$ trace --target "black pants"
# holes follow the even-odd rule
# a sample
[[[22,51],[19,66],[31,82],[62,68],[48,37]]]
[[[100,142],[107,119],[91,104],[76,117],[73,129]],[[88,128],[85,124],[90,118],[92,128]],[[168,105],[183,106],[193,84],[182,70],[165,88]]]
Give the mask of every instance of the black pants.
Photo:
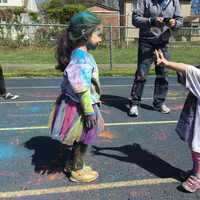
[[[5,82],[4,78],[3,71],[2,67],[0,65],[0,95],[5,95],[6,93]]]
[[[153,45],[149,43],[141,41],[139,42],[138,55],[138,64],[133,85],[131,91],[131,98],[132,96],[131,104],[134,105],[139,105],[141,100],[146,79],[147,76],[151,65],[155,61],[155,57],[154,53],[155,49],[161,49],[166,59],[169,59],[170,57],[167,44],[157,45]],[[162,105],[166,98],[168,90],[168,84],[167,69],[161,66],[156,66],[155,64],[155,69],[156,77],[154,85],[153,105],[158,107]]]

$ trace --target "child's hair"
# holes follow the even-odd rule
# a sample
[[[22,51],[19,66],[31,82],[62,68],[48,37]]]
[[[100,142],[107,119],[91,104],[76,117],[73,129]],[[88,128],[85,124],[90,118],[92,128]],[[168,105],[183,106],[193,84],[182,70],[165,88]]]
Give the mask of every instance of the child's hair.
[[[101,20],[94,14],[90,12],[81,12],[76,14],[72,17],[70,21],[69,26],[67,29],[59,39],[57,44],[57,48],[56,55],[57,63],[56,69],[58,69],[62,71],[64,71],[70,60],[71,53],[77,46],[82,44],[86,44],[88,38],[93,32],[96,29],[97,25],[101,25]]]

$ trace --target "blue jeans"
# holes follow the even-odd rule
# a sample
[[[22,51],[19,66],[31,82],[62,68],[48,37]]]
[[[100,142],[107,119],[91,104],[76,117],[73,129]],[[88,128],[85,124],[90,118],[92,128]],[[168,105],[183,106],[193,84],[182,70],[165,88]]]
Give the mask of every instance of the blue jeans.
[[[155,57],[154,53],[155,49],[161,49],[166,59],[169,59],[170,57],[168,50],[168,47],[166,43],[164,44],[157,45],[142,41],[139,41],[138,56],[138,64],[133,85],[131,91],[131,98],[132,96],[131,104],[134,105],[138,105],[140,104],[146,79],[147,76],[150,68],[150,67],[154,61],[155,64]],[[165,67],[161,66],[156,66],[156,63],[155,66],[155,71],[156,77],[154,85],[154,89],[153,104],[156,107],[160,107],[164,102],[166,98],[168,90],[168,75],[167,70]]]

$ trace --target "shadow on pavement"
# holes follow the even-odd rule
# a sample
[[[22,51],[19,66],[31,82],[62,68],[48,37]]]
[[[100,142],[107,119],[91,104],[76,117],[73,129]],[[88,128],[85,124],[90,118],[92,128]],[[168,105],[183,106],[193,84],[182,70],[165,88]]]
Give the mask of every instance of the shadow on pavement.
[[[92,146],[92,152],[94,155],[98,155],[105,156],[107,157],[116,159],[123,162],[127,162],[135,164],[148,171],[158,177],[163,178],[173,178],[179,181],[182,181],[182,176],[180,175],[185,173],[185,172],[179,169],[174,167],[165,161],[158,157],[158,156],[154,155],[146,150],[142,149],[140,145],[136,143],[133,143],[135,144],[116,147],[102,147]],[[107,151],[117,151],[124,154],[126,156],[120,156],[109,153],[104,153]]]
[[[39,137],[34,137],[29,140],[30,141],[25,142],[24,147],[31,150],[35,150],[32,156],[32,163],[35,167],[35,172],[42,174],[48,173],[47,174],[60,172],[64,172],[65,164],[70,160],[71,150],[65,145],[58,141],[46,136],[37,136]]]
[[[123,111],[121,112],[125,112],[128,113],[129,109],[128,107],[129,103],[129,99],[128,98],[112,95],[101,95],[101,100],[103,104],[111,107],[118,108],[116,109]]]

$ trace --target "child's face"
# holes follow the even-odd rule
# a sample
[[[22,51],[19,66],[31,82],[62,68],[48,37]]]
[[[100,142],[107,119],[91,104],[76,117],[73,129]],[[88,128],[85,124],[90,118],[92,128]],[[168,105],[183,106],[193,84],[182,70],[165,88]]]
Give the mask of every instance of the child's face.
[[[94,49],[102,42],[103,28],[100,24],[91,35],[88,40],[88,42],[92,48],[89,49]]]

